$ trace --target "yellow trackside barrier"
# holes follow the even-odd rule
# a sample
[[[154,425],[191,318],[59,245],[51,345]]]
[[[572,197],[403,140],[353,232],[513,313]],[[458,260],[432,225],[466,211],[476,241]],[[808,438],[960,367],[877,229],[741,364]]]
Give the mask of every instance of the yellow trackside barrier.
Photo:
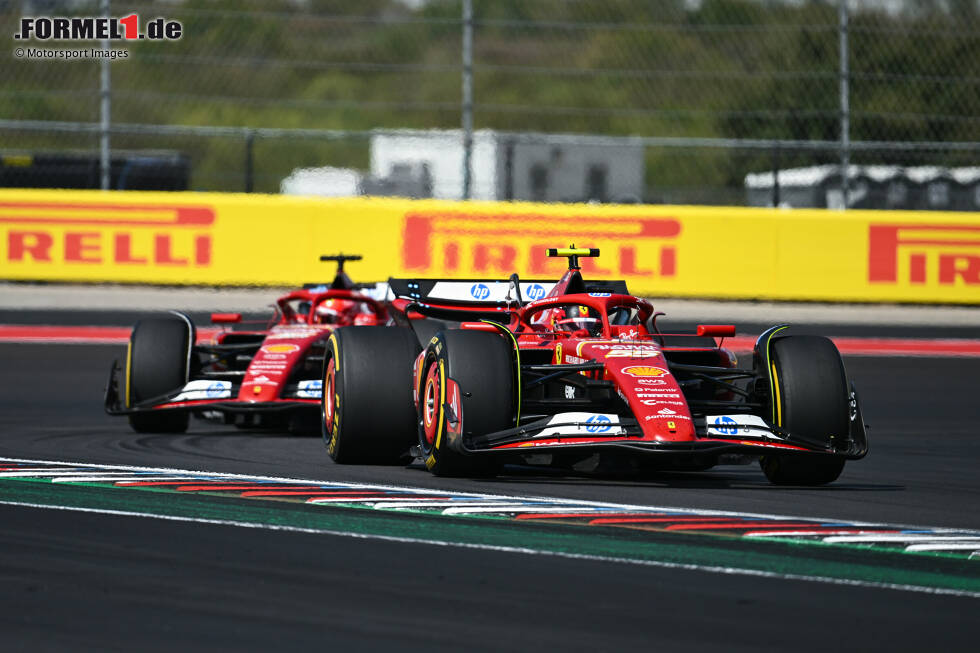
[[[526,278],[557,278],[567,262],[547,256],[547,248],[575,246],[599,248],[602,256],[579,261],[586,277],[625,278],[632,292],[643,295],[801,300],[980,303],[980,213],[795,210],[725,207],[560,205],[363,198],[325,199],[235,194],[0,190],[0,278],[7,280],[102,281],[166,284],[288,285],[329,279],[333,269],[317,261],[320,254],[342,252],[364,254],[364,260],[349,266],[353,279],[378,280],[391,276],[505,278],[514,271]]]

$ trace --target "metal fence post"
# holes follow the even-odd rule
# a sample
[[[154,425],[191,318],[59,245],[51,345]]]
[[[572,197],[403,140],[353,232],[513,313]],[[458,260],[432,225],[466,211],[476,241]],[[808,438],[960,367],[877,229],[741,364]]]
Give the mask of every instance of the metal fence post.
[[[244,187],[244,192],[249,193],[253,192],[254,186],[254,145],[256,134],[255,129],[245,129],[244,134],[245,138]]]
[[[848,52],[848,19],[847,0],[839,0],[839,25],[840,61],[839,65],[840,85],[840,107],[841,111],[840,124],[840,144],[842,210],[846,210],[849,202],[849,163],[850,159],[849,124],[849,75]]]
[[[779,207],[781,200],[780,194],[779,175],[780,157],[779,146],[778,143],[773,146],[772,151],[773,186],[772,197],[772,207]]]
[[[101,179],[100,188],[107,191],[110,187],[111,179],[110,126],[111,96],[110,58],[105,57],[100,60],[100,173]],[[101,10],[104,17],[108,18],[110,14],[110,0],[101,0]],[[102,50],[107,50],[111,47],[108,39],[102,39],[101,44]]]
[[[462,53],[462,120],[463,142],[462,199],[467,200],[471,198],[471,163],[473,144],[473,100],[472,77],[472,61],[473,17],[472,0],[463,0],[462,7],[463,14]]]

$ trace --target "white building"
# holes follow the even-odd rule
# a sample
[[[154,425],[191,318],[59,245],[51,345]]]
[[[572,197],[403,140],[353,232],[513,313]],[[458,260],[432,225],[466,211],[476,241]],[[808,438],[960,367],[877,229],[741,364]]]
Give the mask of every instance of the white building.
[[[362,174],[355,170],[347,168],[325,167],[301,168],[293,170],[291,174],[282,180],[280,186],[280,193],[291,195],[324,196],[329,197],[351,197],[361,194]]]
[[[471,161],[471,198],[485,200],[526,200],[552,202],[640,202],[643,196],[645,168],[644,145],[629,138],[508,133],[485,130],[474,131]],[[370,178],[381,180],[411,176],[430,184],[432,197],[447,199],[461,199],[463,184],[463,135],[461,130],[401,130],[380,132],[371,137]]]

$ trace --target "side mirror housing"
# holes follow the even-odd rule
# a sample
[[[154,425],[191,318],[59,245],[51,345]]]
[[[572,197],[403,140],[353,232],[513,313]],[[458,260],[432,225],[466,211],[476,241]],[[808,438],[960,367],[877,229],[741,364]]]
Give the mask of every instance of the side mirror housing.
[[[700,336],[723,337],[728,337],[735,336],[736,332],[736,327],[733,325],[697,325],[697,335]]]
[[[499,333],[499,329],[493,325],[483,322],[460,322],[460,328],[466,330],[482,331],[494,333]]]
[[[212,313],[210,317],[211,322],[217,324],[229,324],[240,323],[242,320],[242,313]]]

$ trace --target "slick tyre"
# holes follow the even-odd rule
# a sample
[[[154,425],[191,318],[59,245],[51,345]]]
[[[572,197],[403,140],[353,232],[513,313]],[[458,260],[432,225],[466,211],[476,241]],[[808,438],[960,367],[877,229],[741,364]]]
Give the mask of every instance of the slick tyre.
[[[179,313],[166,316],[143,319],[136,323],[131,334],[127,362],[126,406],[131,407],[143,401],[179,390],[187,383],[189,377],[190,355],[195,337],[195,330],[189,318]],[[182,433],[188,429],[189,413],[166,410],[157,410],[129,415],[130,426],[136,431],[143,433]]]
[[[463,454],[451,448],[448,443],[445,385],[448,378],[453,380],[459,385],[463,441],[473,437],[514,427],[515,406],[514,367],[512,345],[501,335],[480,331],[448,330],[438,333],[427,348],[421,371],[418,393],[418,436],[426,466],[435,475],[453,477],[485,477],[495,475],[499,466],[491,459]]]
[[[328,342],[324,367],[321,405],[322,431],[329,455],[334,461],[344,464],[399,464],[416,439],[415,418],[412,391],[413,363],[421,350],[411,329],[389,327],[359,326],[341,328],[333,332]]]
[[[816,336],[789,336],[773,341],[772,348],[773,407],[776,425],[794,434],[831,447],[835,438],[845,438],[849,432],[849,410],[846,374],[838,349],[829,339]],[[830,454],[782,454],[763,456],[759,462],[769,482],[780,485],[822,485],[835,481],[842,472],[845,462],[844,457]]]

